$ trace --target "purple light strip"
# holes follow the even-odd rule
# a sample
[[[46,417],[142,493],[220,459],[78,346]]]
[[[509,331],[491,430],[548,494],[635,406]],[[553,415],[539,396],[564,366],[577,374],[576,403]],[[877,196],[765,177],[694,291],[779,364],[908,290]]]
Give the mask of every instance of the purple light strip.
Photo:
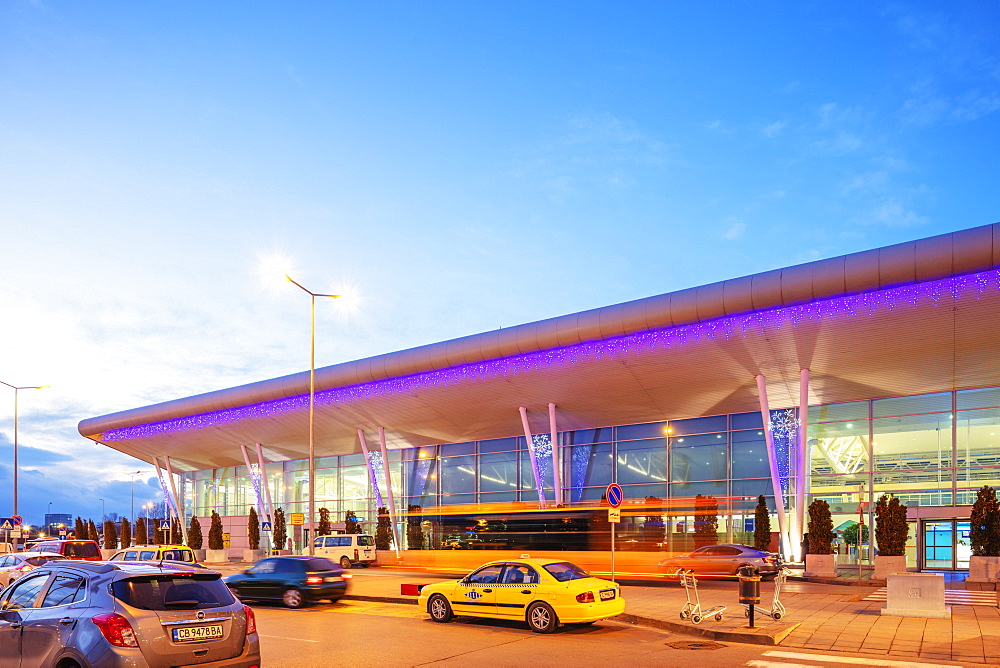
[[[913,309],[923,304],[938,306],[942,298],[950,302],[971,296],[977,299],[987,292],[1000,291],[1000,269],[837,298],[725,317],[701,323],[647,331],[611,339],[502,358],[317,392],[315,398],[316,406],[330,406],[386,396],[403,395],[419,389],[447,386],[520,374],[541,369],[644,354],[677,348],[705,340],[717,340],[797,326],[806,322],[875,315],[880,312]],[[105,433],[102,440],[112,442],[128,441],[162,434],[201,429],[307,410],[308,394],[299,396],[112,430]]]

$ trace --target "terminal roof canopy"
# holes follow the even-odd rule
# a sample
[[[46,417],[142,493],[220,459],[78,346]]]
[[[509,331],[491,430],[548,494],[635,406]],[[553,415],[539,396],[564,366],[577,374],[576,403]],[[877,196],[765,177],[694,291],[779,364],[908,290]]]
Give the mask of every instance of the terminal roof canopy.
[[[797,405],[800,368],[810,369],[810,404],[1000,385],[1000,223],[805,264],[318,369],[316,373],[316,456],[359,452],[358,428],[374,436],[378,426],[384,427],[390,449],[524,434],[517,407],[526,406],[533,433],[548,432],[548,403],[556,404],[559,431],[758,410],[755,375],[766,376],[771,408]],[[169,455],[174,468],[194,470],[243,464],[240,446],[261,443],[270,461],[307,458],[309,372],[305,372],[84,420],[79,425],[80,434],[146,461]]]

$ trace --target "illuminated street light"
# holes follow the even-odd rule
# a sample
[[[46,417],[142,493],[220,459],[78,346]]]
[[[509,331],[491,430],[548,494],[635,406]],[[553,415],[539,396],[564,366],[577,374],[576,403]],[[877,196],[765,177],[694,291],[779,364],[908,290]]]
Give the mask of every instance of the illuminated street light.
[[[315,510],[315,453],[314,430],[315,378],[315,307],[316,297],[326,297],[336,299],[344,295],[325,294],[315,293],[309,290],[293,279],[286,273],[285,279],[311,296],[311,338],[309,392],[309,444],[308,467],[309,482],[308,499],[309,508],[308,519],[308,556],[314,556],[314,544],[316,533]]]
[[[134,481],[136,475],[141,475],[142,471],[138,471],[134,472],[127,472],[123,474],[131,476],[131,506],[130,519],[134,527],[135,519],[136,519],[134,511]]]
[[[18,456],[18,394],[20,390],[29,389],[42,389],[49,386],[15,386],[0,380],[0,383],[14,390],[14,422],[13,455],[13,515],[18,516],[18,473],[19,469]],[[20,540],[13,541],[19,544]]]

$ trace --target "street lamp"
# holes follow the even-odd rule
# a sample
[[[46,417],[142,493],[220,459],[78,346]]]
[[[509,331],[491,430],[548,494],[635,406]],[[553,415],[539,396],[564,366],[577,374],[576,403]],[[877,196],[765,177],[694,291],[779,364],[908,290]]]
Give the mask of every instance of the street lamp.
[[[344,295],[325,294],[315,293],[309,290],[293,279],[289,275],[285,274],[287,281],[293,284],[311,296],[311,338],[309,392],[309,448],[308,463],[309,485],[309,521],[308,556],[314,556],[314,543],[316,534],[315,511],[315,453],[314,430],[315,378],[315,307],[316,297],[326,297],[336,299]]]
[[[135,476],[141,474],[141,471],[134,472],[126,472],[123,474],[131,476],[131,508],[130,517],[133,524],[134,524],[136,519],[134,511],[134,484]]]
[[[13,515],[18,516],[18,472],[19,468],[18,459],[18,394],[20,390],[27,389],[41,389],[48,386],[16,386],[0,381],[0,383],[14,390],[14,428],[13,451]],[[19,540],[14,542],[20,543]]]
[[[102,504],[102,513],[101,520],[102,524],[106,521],[105,519],[106,515],[105,510],[105,501],[103,498],[99,498]]]

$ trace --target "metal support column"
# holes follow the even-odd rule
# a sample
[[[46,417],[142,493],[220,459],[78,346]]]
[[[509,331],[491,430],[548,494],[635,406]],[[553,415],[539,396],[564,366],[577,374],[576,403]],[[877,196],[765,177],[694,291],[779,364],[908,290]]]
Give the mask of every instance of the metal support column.
[[[563,500],[561,473],[561,453],[559,445],[556,415],[556,404],[548,403],[550,433],[552,452],[553,482],[554,494],[554,503],[557,507],[562,504]]]
[[[522,406],[519,410],[528,450],[533,474],[539,499],[539,508],[545,508],[546,502],[542,479],[540,478],[533,440],[527,417],[526,408]]]
[[[264,489],[268,515],[268,520],[272,522],[272,529],[273,531],[274,511],[270,489],[262,451],[262,447],[260,443],[255,443],[255,449],[257,454],[258,462],[262,475],[262,482]]]
[[[796,561],[801,561],[803,557],[801,547],[802,540],[806,527],[805,520],[806,502],[806,484],[810,470],[807,436],[809,369],[801,369],[800,374],[799,421],[798,436],[795,463],[795,493],[794,497],[796,520],[793,534],[791,538],[791,547]]]
[[[762,375],[757,375],[756,379],[758,390],[761,416],[763,421],[770,472],[778,522],[779,532],[780,554],[787,560],[789,553],[789,540],[785,512],[785,500],[783,491],[781,486],[771,427],[770,414],[766,390],[766,378]]]
[[[261,517],[266,516],[264,505],[258,487],[253,484],[254,469],[251,464],[248,451],[246,446],[241,443],[240,447],[247,470],[248,476],[256,502],[255,504],[259,512],[259,516],[258,523]],[[271,540],[269,535],[267,538],[269,547],[268,552],[272,546],[270,544]],[[260,475],[263,476],[263,471],[261,468]]]
[[[371,464],[371,459],[364,432],[360,427],[357,431],[365,458],[367,468],[372,482],[378,508],[383,505],[381,493],[377,475]]]
[[[184,506],[183,497],[177,494],[172,467],[169,456],[164,455],[165,465],[173,496],[175,500],[175,509],[179,517],[184,545],[188,545],[188,529],[184,519]]]
[[[398,559],[400,555],[400,543],[396,515],[394,496],[392,489],[391,475],[387,451],[384,428],[382,426],[378,426],[379,439],[383,463],[383,469],[389,502],[388,506],[389,510],[393,536],[394,547]]]
[[[176,500],[169,490],[163,475],[164,472],[160,465],[157,457],[153,457],[153,462],[157,477],[166,502],[170,507],[169,512],[172,512],[176,518],[178,515],[177,503]],[[147,526],[147,532],[149,529]],[[169,536],[167,538],[169,541]]]

